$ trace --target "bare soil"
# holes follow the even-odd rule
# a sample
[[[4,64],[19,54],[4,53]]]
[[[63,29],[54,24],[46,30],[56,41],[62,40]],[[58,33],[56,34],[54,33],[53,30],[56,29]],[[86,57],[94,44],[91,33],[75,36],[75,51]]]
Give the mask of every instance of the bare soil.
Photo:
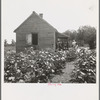
[[[53,77],[51,81],[53,82],[51,83],[69,83],[70,78],[71,80],[71,75],[70,77],[72,70],[73,72],[74,66],[74,62],[76,61],[71,61],[73,62],[66,62],[65,68],[63,70],[63,74],[59,75],[55,75],[55,77]]]

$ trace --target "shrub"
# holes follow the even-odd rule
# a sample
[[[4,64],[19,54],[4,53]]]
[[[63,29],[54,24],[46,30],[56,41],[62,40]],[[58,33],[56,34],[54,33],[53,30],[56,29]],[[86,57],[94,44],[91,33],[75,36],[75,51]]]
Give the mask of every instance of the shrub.
[[[95,83],[96,81],[96,53],[97,52],[93,51],[82,49],[81,51],[80,49],[79,56],[76,63],[75,64],[75,69],[73,71],[71,77],[72,75],[72,79],[69,81],[73,83],[73,82],[80,83]]]
[[[66,52],[66,60],[70,62],[71,61],[75,60],[77,57],[76,50],[72,48],[70,49]]]
[[[17,54],[15,53],[10,53],[5,56],[4,67],[4,81],[6,82],[17,83],[15,82],[31,83],[45,83],[50,82],[51,77],[52,79],[53,74],[61,73],[61,71],[64,67],[66,61],[66,57],[65,52],[62,51],[58,52],[52,52],[44,50],[39,51],[39,50],[34,51],[33,48],[28,48],[30,49],[24,49],[26,50]]]

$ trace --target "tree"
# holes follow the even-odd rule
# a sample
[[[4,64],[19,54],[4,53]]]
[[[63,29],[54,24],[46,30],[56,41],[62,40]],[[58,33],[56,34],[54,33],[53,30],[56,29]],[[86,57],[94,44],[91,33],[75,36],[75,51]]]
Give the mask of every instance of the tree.
[[[96,44],[96,29],[94,27],[88,26],[83,26],[79,28],[78,31],[77,38],[80,42],[80,40],[83,41],[85,41],[83,42],[89,44],[90,49],[94,49],[96,45],[95,42]]]
[[[12,38],[11,45],[15,45],[16,44],[14,40]]]
[[[69,36],[68,41],[69,39],[69,45],[71,48],[72,44],[73,39],[74,40],[78,41],[76,40],[77,38],[76,39],[77,33],[77,31],[75,30],[68,30],[63,33],[64,34]]]
[[[77,32],[76,30],[70,30],[72,31],[68,30],[63,33],[64,34],[69,36],[69,40],[70,40],[73,41],[71,40],[76,40]]]
[[[8,44],[6,38],[4,41],[4,46],[6,46]]]

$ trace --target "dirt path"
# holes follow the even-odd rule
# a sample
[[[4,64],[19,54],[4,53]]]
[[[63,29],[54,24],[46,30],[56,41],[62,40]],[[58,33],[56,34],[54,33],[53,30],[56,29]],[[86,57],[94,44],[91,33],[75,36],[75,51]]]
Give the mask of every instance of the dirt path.
[[[65,66],[65,69],[63,69],[63,74],[61,75],[57,75],[52,79],[52,83],[61,83],[59,82],[64,83],[69,83],[70,78],[71,79],[70,75],[72,71],[74,68],[74,61],[72,62],[67,62]]]

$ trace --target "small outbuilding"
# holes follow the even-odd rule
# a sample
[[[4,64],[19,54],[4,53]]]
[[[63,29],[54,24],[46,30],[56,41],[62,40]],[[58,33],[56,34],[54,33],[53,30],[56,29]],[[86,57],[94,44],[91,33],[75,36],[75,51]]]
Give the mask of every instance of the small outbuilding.
[[[59,47],[57,47],[57,43],[59,39],[65,43],[69,44],[68,43],[68,36],[66,36],[58,32],[56,29],[43,19],[43,14],[39,14],[39,16],[36,12],[32,11],[34,12],[14,31],[16,34],[16,52],[19,52],[24,50],[24,48],[31,47],[35,47],[33,48],[38,49],[53,48],[51,49],[55,50]],[[68,49],[68,46],[67,47]]]

